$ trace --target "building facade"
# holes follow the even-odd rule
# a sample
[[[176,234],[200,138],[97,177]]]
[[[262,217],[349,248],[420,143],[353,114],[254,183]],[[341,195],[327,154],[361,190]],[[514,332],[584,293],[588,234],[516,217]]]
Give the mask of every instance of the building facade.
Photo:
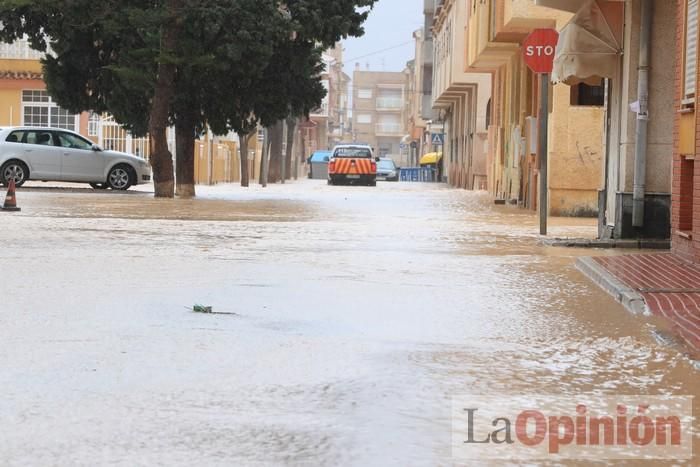
[[[539,6],[532,0],[469,0],[467,7],[467,66],[472,70],[488,72],[492,75],[492,95],[487,110],[489,122],[487,168],[488,190],[496,197],[532,210],[538,210],[539,162],[538,157],[537,118],[540,100],[537,76],[528,69],[523,60],[521,44],[534,29],[544,28],[561,30],[572,17],[572,13]],[[571,86],[560,84],[550,89],[548,169],[549,177],[549,214],[556,216],[595,216],[598,212],[598,192],[602,184],[603,123],[604,119],[603,91],[600,86],[590,87],[586,84]]]
[[[672,104],[677,93],[671,84],[675,79],[675,54],[668,51],[676,50],[676,1],[660,2],[653,0],[536,0],[537,4],[575,14],[573,18],[563,27],[555,61],[555,75],[564,82],[604,81],[606,118],[602,126],[605,143],[601,161],[603,175],[599,199],[599,234],[601,238],[670,238],[670,214],[674,123],[678,113]],[[594,50],[589,47],[590,37],[596,38]],[[683,119],[685,125],[690,119]]]
[[[407,132],[405,111],[406,107],[406,75],[402,72],[384,72],[365,70],[360,70],[358,63],[353,75],[353,91],[352,116],[353,142],[368,144],[372,146],[378,156],[394,158],[399,164],[405,152],[405,144]]]
[[[427,112],[423,112],[424,98],[424,54],[426,50],[425,31],[421,28],[412,34],[415,41],[415,59],[407,63],[406,71],[406,127],[409,137],[408,156],[409,166],[417,167],[422,154],[427,152],[427,144],[429,140],[427,129],[428,122],[424,116]],[[432,61],[432,50],[430,50],[431,57]]]
[[[325,69],[321,79],[327,93],[320,107],[310,113],[309,118],[301,121],[299,127],[307,156],[317,150],[326,150],[343,141],[348,141],[351,137],[348,113],[350,77],[343,72],[343,45],[339,43],[333,48],[326,51],[322,56]]]
[[[697,56],[700,25],[698,11],[698,0],[677,0],[676,21],[676,70],[674,108],[676,112],[673,135],[674,139],[672,191],[672,251],[693,262],[700,262],[700,164],[695,164],[696,154],[700,154],[700,121],[697,117],[697,85],[700,72]]]
[[[46,90],[41,62],[42,54],[32,50],[26,40],[20,40],[10,44],[0,42],[0,126],[35,126],[57,128],[74,131],[106,149],[124,152],[148,159],[150,148],[148,137],[140,138],[133,136],[109,116],[86,112],[74,114],[60,107]],[[195,143],[195,175],[197,183],[206,184],[237,181],[240,175],[240,162],[235,135],[221,138],[207,135]],[[175,136],[173,128],[168,130],[168,137],[170,152],[175,156]]]
[[[443,125],[444,142],[443,149],[443,175],[449,185],[467,189],[487,189],[487,152],[488,132],[487,113],[491,92],[492,79],[491,74],[474,72],[466,65],[466,28],[468,11],[466,3],[454,0],[441,1],[435,16],[433,25],[434,49],[432,104],[438,115],[438,119]]]

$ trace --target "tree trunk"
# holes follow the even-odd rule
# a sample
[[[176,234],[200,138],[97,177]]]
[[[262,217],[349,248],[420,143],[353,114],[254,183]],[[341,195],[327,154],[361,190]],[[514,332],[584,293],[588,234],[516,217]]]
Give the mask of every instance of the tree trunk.
[[[264,133],[264,139],[262,151],[261,155],[260,168],[259,184],[263,187],[267,187],[268,175],[269,163],[270,141],[270,132],[269,128],[265,128]]]
[[[310,156],[309,154],[306,154],[306,145],[305,132],[303,129],[300,133],[300,161],[302,165],[305,169],[305,173],[308,175],[310,168],[307,161]]]
[[[167,133],[171,101],[174,95],[175,85],[176,65],[165,58],[176,54],[177,40],[183,22],[179,19],[182,6],[182,0],[166,0],[167,21],[163,24],[157,79],[149,117],[150,151],[150,160],[152,165],[156,197],[163,197],[170,198],[174,197],[174,175],[172,155],[168,148]]]
[[[195,135],[195,130],[194,119],[190,112],[186,111],[178,115],[175,125],[176,139],[176,195],[183,198],[191,198],[195,196],[195,159],[194,155]]]
[[[270,151],[269,162],[268,183],[277,183],[281,177],[281,167],[284,121],[282,120],[276,122],[274,126],[270,128]]]
[[[286,179],[292,179],[292,174],[296,180],[296,173],[293,174],[293,170],[294,164],[292,164],[296,127],[297,121],[295,117],[289,116],[286,121],[287,127],[287,136],[286,155],[285,160],[286,168],[285,172],[286,176]]]
[[[240,142],[240,151],[241,157],[240,156],[241,171],[241,180],[240,182],[242,187],[249,187],[250,174],[249,174],[248,151],[248,147],[250,138],[252,133],[238,133],[239,138]]]

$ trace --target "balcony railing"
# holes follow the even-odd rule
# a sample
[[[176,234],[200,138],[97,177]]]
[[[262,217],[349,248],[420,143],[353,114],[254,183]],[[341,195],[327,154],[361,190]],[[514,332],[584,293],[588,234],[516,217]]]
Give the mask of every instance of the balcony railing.
[[[401,110],[404,104],[403,100],[399,97],[378,97],[376,101],[376,106],[377,110]]]
[[[393,135],[401,135],[404,133],[402,125],[399,123],[380,123],[376,125],[376,134]]]
[[[329,104],[325,101],[320,107],[310,112],[311,117],[312,116],[318,116],[325,117],[329,116]]]

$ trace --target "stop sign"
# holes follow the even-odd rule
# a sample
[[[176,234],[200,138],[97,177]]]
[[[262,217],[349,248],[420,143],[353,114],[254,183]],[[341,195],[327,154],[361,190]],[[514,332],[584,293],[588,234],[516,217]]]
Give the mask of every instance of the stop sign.
[[[559,36],[558,32],[553,29],[536,29],[524,40],[522,48],[526,65],[535,73],[551,73],[553,69],[554,58]]]

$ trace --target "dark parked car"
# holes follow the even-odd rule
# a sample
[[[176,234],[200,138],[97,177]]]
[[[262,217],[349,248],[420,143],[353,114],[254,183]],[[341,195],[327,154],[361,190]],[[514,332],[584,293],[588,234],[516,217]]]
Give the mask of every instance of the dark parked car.
[[[377,180],[394,181],[399,181],[399,176],[400,168],[395,165],[394,161],[390,158],[380,158],[377,164]]]

